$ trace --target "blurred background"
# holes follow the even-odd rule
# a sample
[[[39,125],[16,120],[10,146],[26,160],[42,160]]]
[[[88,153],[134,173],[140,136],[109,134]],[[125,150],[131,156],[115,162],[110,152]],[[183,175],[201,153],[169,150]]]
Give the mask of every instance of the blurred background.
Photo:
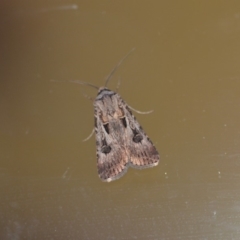
[[[236,1],[94,1],[50,0],[46,1],[12,0],[0,2],[0,191],[0,239],[142,239],[240,239],[240,65],[240,3]],[[133,47],[137,48],[115,73],[108,86],[112,90],[116,89],[118,79],[122,79],[119,93],[129,105],[141,111],[155,110],[151,115],[135,115],[160,152],[161,160],[158,167],[144,170],[131,169],[119,180],[105,184],[98,178],[96,164],[96,150],[94,136],[88,142],[81,142],[91,133],[94,124],[92,102],[84,97],[84,93],[94,98],[97,93],[95,89],[72,83],[50,81],[83,80],[99,86],[103,85],[106,77],[116,65]]]

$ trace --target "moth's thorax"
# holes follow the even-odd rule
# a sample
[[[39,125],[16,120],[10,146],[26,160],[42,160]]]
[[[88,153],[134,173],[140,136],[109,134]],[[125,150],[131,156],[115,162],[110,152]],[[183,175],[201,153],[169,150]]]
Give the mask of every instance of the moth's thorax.
[[[119,98],[118,94],[104,87],[103,87],[101,88],[100,88],[94,104],[95,108],[99,113],[99,115],[104,123],[108,123],[110,121],[115,119],[116,120],[123,117],[124,115],[124,113],[121,107],[119,102]]]

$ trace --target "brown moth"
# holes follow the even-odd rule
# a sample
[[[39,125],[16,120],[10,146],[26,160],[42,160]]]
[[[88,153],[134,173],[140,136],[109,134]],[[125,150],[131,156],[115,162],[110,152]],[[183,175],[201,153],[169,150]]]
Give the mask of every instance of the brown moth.
[[[94,108],[95,127],[97,164],[98,174],[102,181],[110,182],[119,178],[125,174],[129,166],[135,168],[142,169],[157,166],[160,158],[157,150],[136,119],[133,115],[130,109],[134,110],[122,99],[118,93],[110,90],[106,86],[113,74],[123,61],[134,49],[122,59],[109,75],[107,79],[104,87],[98,87],[86,82],[72,80],[71,82],[87,85],[98,89],[98,94],[93,102]],[[88,139],[92,136],[93,132],[92,133],[87,139]],[[136,110],[136,112],[143,113]]]
[[[129,167],[142,169],[157,166],[159,162],[159,154],[156,148],[146,134],[131,112],[130,108],[116,92],[110,90],[106,87],[108,82],[113,74],[123,61],[134,49],[123,58],[108,76],[104,87],[99,88],[91,84],[83,82],[78,83],[89,85],[98,89],[98,94],[93,103],[94,107],[95,129],[97,153],[97,163],[98,175],[102,181],[110,182],[119,178],[124,175]]]
[[[97,152],[97,163],[98,173],[101,180],[109,182],[120,178],[127,170],[129,166],[140,169],[157,166],[159,162],[159,155],[155,147],[133,115],[129,107],[117,93],[110,90],[103,86],[99,91],[94,103],[95,124],[95,128]]]

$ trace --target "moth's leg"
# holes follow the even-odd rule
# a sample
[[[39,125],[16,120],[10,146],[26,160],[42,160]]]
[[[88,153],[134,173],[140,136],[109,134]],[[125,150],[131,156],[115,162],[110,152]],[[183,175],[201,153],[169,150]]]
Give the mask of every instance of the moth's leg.
[[[83,142],[87,141],[88,140],[93,136],[94,132],[95,129],[93,129],[91,133],[88,137],[83,140]]]
[[[137,110],[128,105],[129,108],[137,113],[142,114],[149,114],[153,112],[155,110],[152,110],[144,112]]]

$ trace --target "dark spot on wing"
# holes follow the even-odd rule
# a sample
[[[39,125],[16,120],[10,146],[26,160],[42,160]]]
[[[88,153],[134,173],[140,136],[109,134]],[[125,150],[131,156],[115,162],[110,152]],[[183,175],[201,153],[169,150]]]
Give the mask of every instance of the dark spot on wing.
[[[127,128],[127,124],[126,119],[124,116],[122,119],[121,117],[121,120],[125,128]]]
[[[135,129],[133,129],[133,135],[134,133],[133,140],[135,143],[140,143],[143,139],[142,135]]]
[[[109,133],[109,124],[107,123],[103,125],[105,130],[107,133],[108,135]]]
[[[96,129],[98,127],[97,122],[97,118],[95,116],[94,123]]]
[[[137,143],[141,142],[143,138],[142,135],[138,134],[134,136],[133,139],[134,142]]]
[[[107,145],[104,145],[101,150],[101,152],[107,154],[111,152],[111,147]]]

